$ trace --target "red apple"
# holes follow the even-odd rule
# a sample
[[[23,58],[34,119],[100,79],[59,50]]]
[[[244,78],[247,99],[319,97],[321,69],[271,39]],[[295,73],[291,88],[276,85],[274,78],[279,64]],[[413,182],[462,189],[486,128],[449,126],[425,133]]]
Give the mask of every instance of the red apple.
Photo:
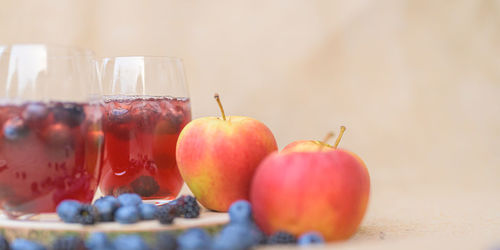
[[[256,222],[263,231],[268,234],[281,230],[297,235],[310,231],[320,232],[326,240],[330,241],[347,239],[355,233],[366,211],[370,190],[370,178],[364,163],[359,157],[348,151],[336,148],[343,132],[343,128],[334,147],[315,141],[304,141],[293,143],[285,148],[282,152],[272,154],[263,161],[257,170],[252,183],[250,199],[253,209]]]
[[[178,139],[176,153],[178,168],[185,182],[201,204],[209,209],[217,211],[227,211],[232,202],[242,199],[249,199],[250,186],[255,170],[264,158],[272,152],[277,150],[277,145],[274,137],[270,130],[262,123],[249,117],[237,116],[226,117],[218,95],[214,95],[222,112],[222,118],[214,117],[207,117],[196,119],[187,124],[181,132]]]

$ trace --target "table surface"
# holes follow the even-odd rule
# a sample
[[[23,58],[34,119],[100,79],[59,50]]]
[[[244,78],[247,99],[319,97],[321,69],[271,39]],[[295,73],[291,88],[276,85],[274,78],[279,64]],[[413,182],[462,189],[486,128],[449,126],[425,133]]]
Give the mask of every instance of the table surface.
[[[372,180],[372,192],[367,213],[358,232],[350,239],[344,242],[329,244],[323,248],[332,249],[495,249],[500,249],[500,183],[498,170],[477,172],[471,170],[441,171],[430,172],[428,168],[421,170],[415,167],[398,170],[388,168],[370,169]]]

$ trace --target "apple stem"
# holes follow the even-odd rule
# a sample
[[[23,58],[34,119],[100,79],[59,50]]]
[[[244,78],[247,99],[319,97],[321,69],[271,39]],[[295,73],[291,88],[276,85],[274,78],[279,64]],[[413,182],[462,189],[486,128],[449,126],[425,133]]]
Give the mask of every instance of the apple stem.
[[[223,120],[226,121],[226,118],[224,110],[220,100],[219,94],[217,92],[216,94],[215,92],[214,97],[216,100],[218,104],[221,111]]]
[[[334,145],[334,147],[336,150],[344,133],[346,129],[346,127],[345,126],[341,126],[340,128],[340,132],[338,136]]]

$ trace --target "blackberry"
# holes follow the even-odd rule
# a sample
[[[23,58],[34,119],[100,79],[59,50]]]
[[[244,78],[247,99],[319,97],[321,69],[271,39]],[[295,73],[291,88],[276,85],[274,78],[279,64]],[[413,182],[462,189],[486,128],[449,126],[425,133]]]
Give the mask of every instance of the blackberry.
[[[53,242],[52,246],[52,250],[86,250],[85,244],[84,241],[80,238],[76,236],[64,236],[58,238]]]
[[[156,245],[157,249],[162,250],[173,250],[177,249],[177,242],[175,236],[170,233],[166,232],[160,232],[162,233],[158,233],[156,239]]]
[[[62,104],[58,103],[54,108],[53,106],[53,111],[54,119],[59,122],[63,122],[64,123],[70,127],[75,127],[82,123],[85,120],[86,116],[83,106],[79,104],[73,103],[64,103]]]
[[[155,216],[161,224],[172,224],[174,219],[177,215],[176,207],[171,205],[163,205],[158,208],[155,214]]]
[[[250,236],[254,241],[256,245],[262,245],[266,244],[267,240],[267,238],[266,236],[255,223],[251,223],[247,226],[251,229],[251,233]]]
[[[0,233],[0,250],[9,250],[10,248],[9,243],[6,238],[2,235]]]
[[[267,241],[268,244],[295,244],[296,242],[296,237],[284,231],[277,231],[268,238]]]
[[[176,207],[177,215],[177,216],[187,218],[195,218],[199,217],[200,211],[200,207],[195,197],[188,195],[183,195],[174,201],[172,205]]]
[[[75,221],[78,223],[85,225],[90,225],[95,224],[98,220],[98,214],[97,210],[94,206],[86,204],[81,206],[80,205],[78,212],[75,216]]]
[[[183,121],[184,115],[183,113],[175,114],[172,112],[167,112],[169,113],[165,114],[165,119],[159,121],[156,126],[155,129],[155,134],[174,134],[178,133],[181,129],[181,126]]]
[[[160,188],[160,187],[156,181],[152,176],[141,176],[137,178],[130,184],[130,185],[133,191],[141,196],[145,197],[154,195]]]

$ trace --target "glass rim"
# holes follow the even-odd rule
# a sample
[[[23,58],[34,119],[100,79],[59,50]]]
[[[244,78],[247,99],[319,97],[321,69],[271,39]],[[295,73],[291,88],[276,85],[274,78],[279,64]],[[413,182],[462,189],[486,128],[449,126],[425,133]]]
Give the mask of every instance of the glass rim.
[[[183,63],[183,59],[179,57],[173,56],[160,56],[154,55],[156,56],[146,55],[129,55],[125,56],[120,56],[100,57],[95,58],[99,61],[107,60],[126,59],[136,59],[155,60],[161,60],[175,62],[179,62]]]
[[[46,56],[47,59],[62,58],[73,58],[77,57],[86,58],[90,58],[97,59],[94,51],[90,49],[70,46],[66,45],[45,43],[12,43],[10,44],[0,44],[0,54],[14,55],[18,55],[19,52],[12,51],[13,48],[18,47],[43,47],[45,51],[49,51]]]

